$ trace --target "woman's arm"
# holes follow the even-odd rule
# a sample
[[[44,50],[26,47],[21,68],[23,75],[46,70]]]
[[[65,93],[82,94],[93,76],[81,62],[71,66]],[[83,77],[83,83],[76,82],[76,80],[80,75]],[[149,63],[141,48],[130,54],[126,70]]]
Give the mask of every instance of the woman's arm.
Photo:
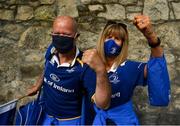
[[[157,36],[153,29],[151,24],[150,19],[148,16],[140,15],[141,16],[136,16],[134,19],[134,23],[138,29],[142,32],[148,41],[148,43],[151,48],[151,56],[145,67],[144,72],[144,77],[147,78],[148,91],[149,99],[150,104],[154,106],[166,106],[169,104],[171,91],[170,86],[169,74],[168,73],[167,64],[164,56],[163,55],[163,50],[161,46],[160,48],[160,40]]]
[[[133,21],[135,26],[136,26],[139,31],[141,31],[146,38],[150,47],[151,47],[151,57],[162,57],[163,55],[163,49],[160,45],[160,42],[161,44],[159,37],[158,39],[157,35],[153,29],[151,22],[149,17],[144,15],[139,15],[134,17],[134,21]],[[147,66],[145,66],[144,73],[144,77],[147,78]]]
[[[96,84],[95,95],[94,95],[92,100],[96,103],[97,106],[103,109],[107,109],[109,107],[111,98],[111,87],[109,83],[105,66],[99,56],[96,49],[90,49],[92,50],[88,50],[84,52],[83,56],[82,61],[90,66],[96,73]]]

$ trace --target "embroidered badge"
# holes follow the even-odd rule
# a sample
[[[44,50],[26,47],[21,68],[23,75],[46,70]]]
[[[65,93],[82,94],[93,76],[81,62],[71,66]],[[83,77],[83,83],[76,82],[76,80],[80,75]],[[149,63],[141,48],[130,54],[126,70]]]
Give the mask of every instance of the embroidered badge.
[[[109,76],[109,79],[110,83],[116,84],[120,82],[119,77],[118,77],[117,73],[113,73],[113,74]]]

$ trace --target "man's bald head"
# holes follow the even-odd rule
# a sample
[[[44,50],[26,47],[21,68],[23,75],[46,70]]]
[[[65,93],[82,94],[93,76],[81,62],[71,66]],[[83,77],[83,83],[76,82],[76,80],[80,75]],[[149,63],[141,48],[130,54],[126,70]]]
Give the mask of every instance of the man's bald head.
[[[76,32],[77,34],[77,24],[76,22],[72,17],[68,16],[59,16],[54,20],[53,27],[53,32],[56,33],[54,32],[59,33],[65,34],[63,33],[68,34],[74,34],[74,36]]]

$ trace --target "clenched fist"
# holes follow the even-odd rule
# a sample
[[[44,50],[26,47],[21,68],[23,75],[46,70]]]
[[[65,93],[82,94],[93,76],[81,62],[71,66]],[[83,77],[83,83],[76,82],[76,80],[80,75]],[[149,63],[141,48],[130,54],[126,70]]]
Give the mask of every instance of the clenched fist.
[[[135,15],[133,22],[136,27],[144,34],[145,34],[147,33],[145,32],[149,32],[147,34],[150,34],[153,33],[152,28],[151,22],[149,16],[141,15],[137,15],[136,17]]]
[[[152,42],[152,44],[157,43],[158,39],[157,40],[157,36],[153,29],[149,16],[141,15],[137,15],[136,17],[135,15],[133,22],[134,24],[137,28],[138,29],[141,31],[148,40],[148,41],[151,45]]]
[[[88,49],[90,50],[86,50],[83,54],[82,61],[87,64],[93,69],[94,69],[95,72],[99,72],[103,70],[104,71],[105,70],[105,66],[102,60],[98,54],[97,50],[95,49]]]

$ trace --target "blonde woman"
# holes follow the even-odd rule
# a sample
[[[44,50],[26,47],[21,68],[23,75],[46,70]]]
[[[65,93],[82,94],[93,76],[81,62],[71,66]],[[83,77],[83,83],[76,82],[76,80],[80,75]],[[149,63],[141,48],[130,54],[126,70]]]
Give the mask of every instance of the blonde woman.
[[[125,24],[109,21],[104,28],[100,36],[96,49],[88,50],[83,54],[83,61],[96,71],[102,71],[107,73],[108,79],[111,85],[112,89],[111,103],[107,109],[100,109],[96,106],[94,107],[96,112],[96,116],[94,120],[94,124],[103,125],[107,124],[125,125],[138,125],[139,123],[133,108],[131,100],[134,90],[136,86],[148,86],[149,101],[151,105],[158,106],[167,106],[169,102],[170,90],[170,85],[168,72],[165,58],[163,54],[163,50],[160,44],[160,40],[157,36],[152,27],[149,16],[139,15],[134,17],[134,24],[143,34],[147,40],[151,50],[150,58],[147,63],[138,62],[132,61],[127,59],[128,53],[128,33],[127,28]]]

